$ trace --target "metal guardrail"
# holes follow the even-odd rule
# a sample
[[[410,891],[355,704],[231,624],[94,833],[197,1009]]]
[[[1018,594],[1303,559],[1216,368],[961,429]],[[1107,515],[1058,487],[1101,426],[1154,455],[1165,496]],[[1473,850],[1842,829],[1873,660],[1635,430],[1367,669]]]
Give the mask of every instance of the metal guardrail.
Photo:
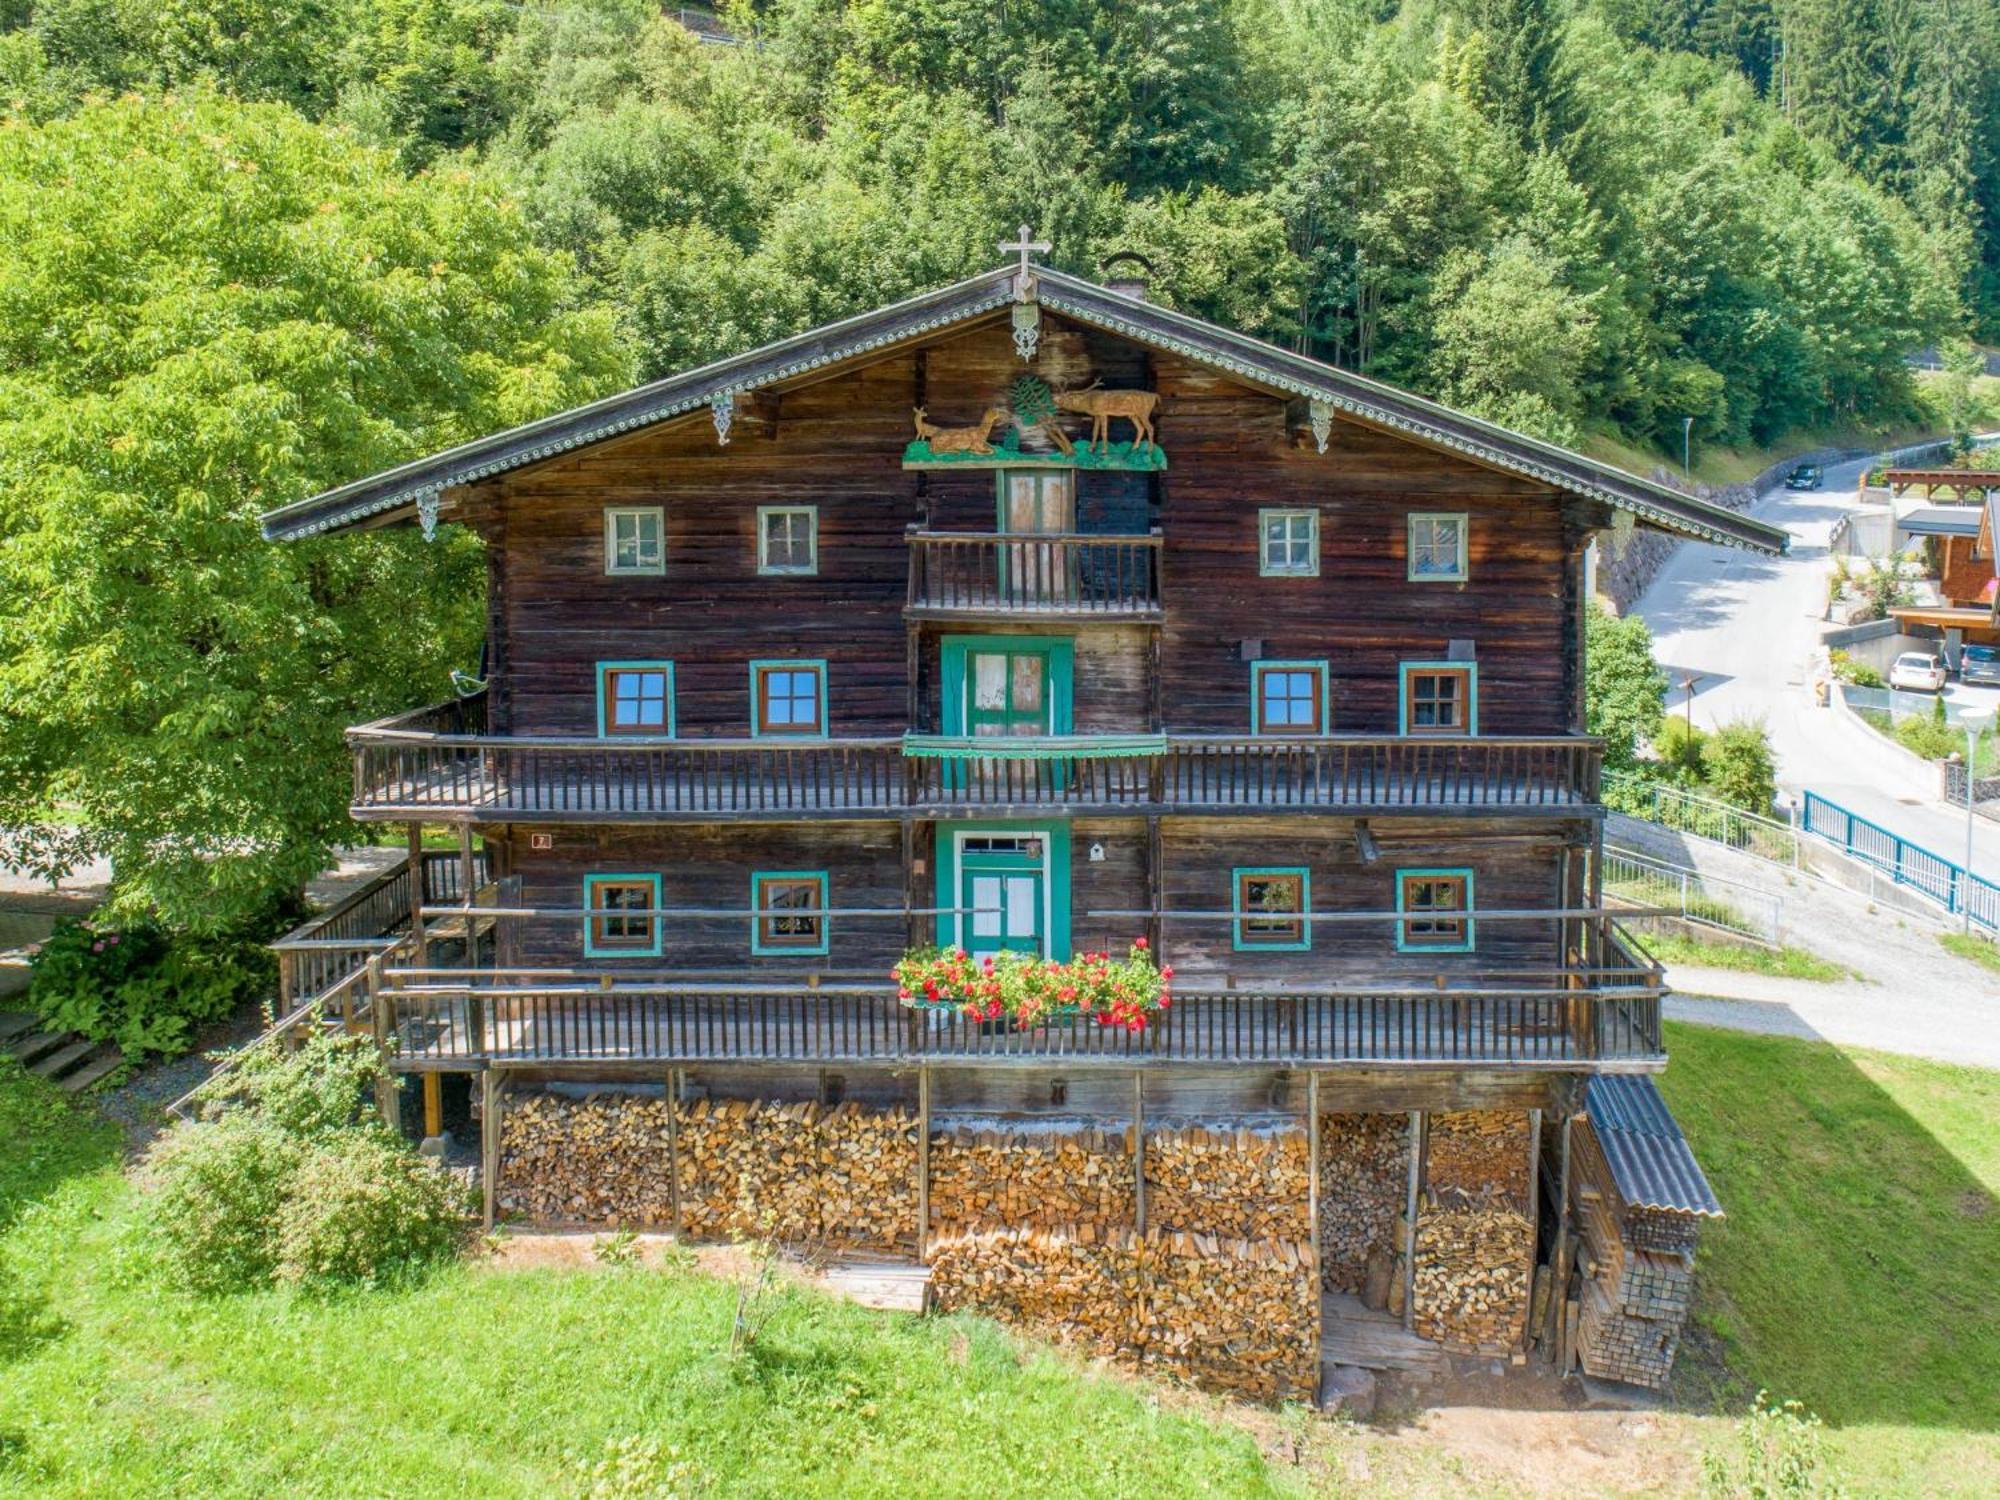
[[[1661,861],[1633,850],[1608,845],[1604,851],[1604,878],[1606,899],[1678,913],[1679,919],[1775,945],[1779,940],[1783,904],[1780,898],[1746,884],[1709,877],[1697,870]],[[1657,919],[1644,916],[1628,916],[1624,920],[1635,923]]]
[[[1603,798],[1609,807],[1683,833],[1709,840],[1768,860],[1797,867],[1801,859],[1799,830],[1789,823],[1751,813],[1737,807],[1678,788],[1607,770],[1603,774]]]
[[[1889,876],[1894,884],[1918,892],[1953,915],[1963,916],[1988,934],[2000,934],[2000,886],[1816,793],[1806,792],[1801,809],[1801,830],[1841,851],[1849,857]]]

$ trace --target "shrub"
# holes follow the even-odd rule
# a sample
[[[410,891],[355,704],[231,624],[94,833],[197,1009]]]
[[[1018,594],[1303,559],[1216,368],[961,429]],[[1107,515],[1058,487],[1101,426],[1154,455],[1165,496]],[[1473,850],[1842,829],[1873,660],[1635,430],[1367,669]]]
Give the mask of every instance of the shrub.
[[[1633,766],[1639,742],[1652,739],[1660,732],[1668,683],[1665,674],[1653,658],[1651,631],[1639,616],[1617,617],[1593,602],[1586,619],[1586,723],[1588,732],[1605,739],[1604,764],[1615,771]]]
[[[1775,767],[1767,733],[1760,723],[1736,722],[1721,727],[1708,736],[1701,748],[1700,765],[1704,787],[1719,800],[1761,815],[1770,813],[1775,796]]]
[[[334,1133],[312,1149],[299,1166],[279,1218],[276,1240],[278,1277],[319,1289],[335,1283],[377,1283],[411,1272],[452,1252],[463,1230],[463,1193],[457,1181],[380,1129],[360,1128]]]
[[[1899,744],[1927,760],[1942,760],[1956,753],[1962,753],[1965,747],[1965,734],[1935,717],[1911,716],[1896,723],[1892,735]]]
[[[1664,720],[1655,739],[1655,748],[1662,762],[1677,780],[1685,784],[1698,783],[1702,778],[1703,761],[1707,736],[1705,732],[1691,725],[1683,718],[1675,717]]]
[[[174,1055],[189,1049],[200,1025],[224,1018],[274,985],[275,961],[259,940],[244,933],[172,936],[147,923],[116,927],[87,919],[63,921],[33,955],[28,1004],[50,1030],[74,1031],[92,1041],[114,1041],[130,1060],[150,1054]]]
[[[1855,660],[1844,650],[1835,649],[1830,654],[1830,664],[1834,677],[1844,684],[1858,687],[1879,688],[1886,686],[1886,680],[1881,672],[1869,665]]]
[[[147,1219],[173,1281],[197,1293],[231,1292],[267,1284],[277,1264],[276,1237],[278,1222],[305,1152],[299,1140],[252,1113],[235,1112],[218,1119],[180,1124],[158,1141],[146,1158]]]
[[[315,1138],[359,1122],[380,1071],[379,1054],[371,1038],[314,1032],[295,1050],[287,1052],[269,1045],[245,1053],[232,1071],[221,1076],[209,1098],[246,1104],[279,1128],[302,1138]]]

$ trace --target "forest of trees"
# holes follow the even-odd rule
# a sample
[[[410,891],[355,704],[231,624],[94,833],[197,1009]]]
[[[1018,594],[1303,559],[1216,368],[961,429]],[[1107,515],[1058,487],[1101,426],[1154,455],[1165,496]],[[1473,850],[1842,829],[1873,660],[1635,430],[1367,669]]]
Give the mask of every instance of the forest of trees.
[[[633,0],[0,0],[0,227],[0,829],[36,827],[43,850],[114,849],[123,886],[176,920],[209,921],[264,883],[296,884],[346,825],[338,727],[413,702],[477,656],[471,543],[265,548],[254,531],[259,510],[463,438],[991,267],[997,240],[1024,220],[1085,274],[1114,248],[1149,254],[1161,300],[1560,441],[1598,433],[1677,454],[1686,417],[1696,444],[1775,444],[1789,433],[1912,415],[1908,352],[2000,324],[2000,0],[764,0],[694,16]]]

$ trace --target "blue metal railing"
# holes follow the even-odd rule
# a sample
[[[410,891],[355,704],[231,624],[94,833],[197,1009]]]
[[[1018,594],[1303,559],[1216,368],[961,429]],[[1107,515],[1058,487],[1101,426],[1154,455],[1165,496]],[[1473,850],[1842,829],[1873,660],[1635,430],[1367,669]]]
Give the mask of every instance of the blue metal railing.
[[[1954,914],[1968,914],[1971,922],[1991,933],[2000,933],[2000,886],[1815,793],[1805,792],[1799,825],[1805,832],[1841,849],[1847,855],[1889,875],[1895,883],[1916,890]]]

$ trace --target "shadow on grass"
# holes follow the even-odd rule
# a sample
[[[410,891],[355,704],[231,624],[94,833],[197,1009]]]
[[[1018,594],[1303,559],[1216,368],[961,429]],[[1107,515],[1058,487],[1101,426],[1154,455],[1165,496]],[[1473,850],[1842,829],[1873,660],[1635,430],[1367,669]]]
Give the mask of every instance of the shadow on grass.
[[[1742,1408],[1760,1387],[1804,1403],[1833,1426],[1879,1423],[1975,1433],[2000,1433],[2000,1317],[1990,1292],[2000,1280],[2000,1073],[1875,1054],[1850,1055],[1830,1045],[1681,1025],[1672,1027],[1663,1089],[1729,1216],[1706,1231],[1698,1260],[1696,1316],[1675,1388],[1683,1403],[1702,1410]]]

